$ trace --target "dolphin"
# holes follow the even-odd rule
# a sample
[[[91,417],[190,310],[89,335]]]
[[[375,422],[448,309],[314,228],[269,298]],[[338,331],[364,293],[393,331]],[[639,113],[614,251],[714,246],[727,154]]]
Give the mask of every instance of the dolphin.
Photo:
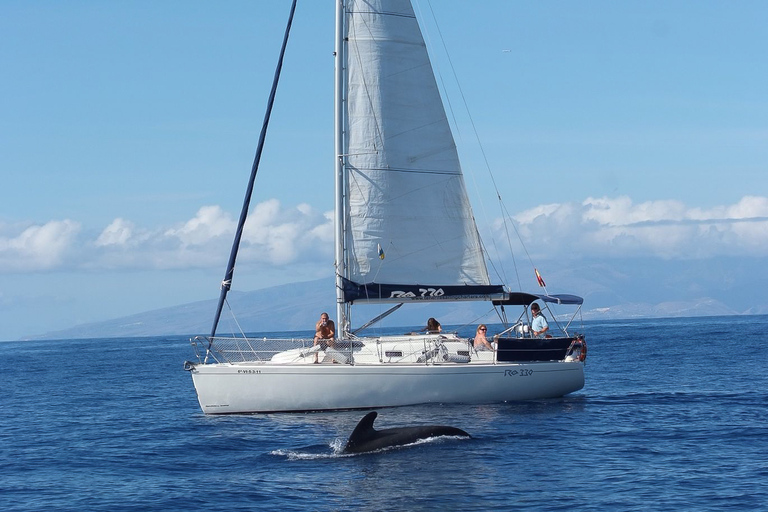
[[[403,445],[412,443],[418,440],[441,436],[449,436],[472,437],[466,432],[458,428],[447,426],[424,426],[391,428],[380,430],[374,430],[373,425],[378,413],[374,411],[365,415],[360,421],[351,434],[342,453],[363,453],[390,447]]]

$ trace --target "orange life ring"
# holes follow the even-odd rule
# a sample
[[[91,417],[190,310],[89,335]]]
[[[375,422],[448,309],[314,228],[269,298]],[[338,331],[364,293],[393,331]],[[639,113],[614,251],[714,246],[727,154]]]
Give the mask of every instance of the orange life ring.
[[[585,362],[587,355],[587,346],[586,341],[585,341],[583,336],[580,336],[579,338],[582,346],[581,349],[579,357],[579,361],[581,362]]]

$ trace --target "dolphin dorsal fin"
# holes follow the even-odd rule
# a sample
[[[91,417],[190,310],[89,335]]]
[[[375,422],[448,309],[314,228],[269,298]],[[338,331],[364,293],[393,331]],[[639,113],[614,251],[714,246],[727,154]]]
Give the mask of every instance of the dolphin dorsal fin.
[[[373,424],[377,416],[377,411],[372,411],[364,416],[359,422],[351,434],[349,440],[353,441],[370,432],[374,431]]]

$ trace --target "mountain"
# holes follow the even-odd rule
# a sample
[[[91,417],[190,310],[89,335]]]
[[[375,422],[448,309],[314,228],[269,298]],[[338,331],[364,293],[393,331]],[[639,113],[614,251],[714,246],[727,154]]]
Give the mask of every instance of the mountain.
[[[332,279],[321,279],[313,281],[283,285],[247,292],[231,291],[228,296],[229,309],[225,304],[218,330],[219,334],[245,332],[306,331],[308,336],[313,336],[315,322],[323,311],[335,317],[335,302],[334,283]],[[28,336],[23,339],[66,339],[108,337],[130,337],[176,335],[198,335],[209,334],[218,298],[135,314],[115,319],[85,324],[36,336]],[[451,318],[451,324],[475,322],[489,309],[488,304],[478,303],[470,304],[455,302],[435,305],[417,304],[403,308],[390,318],[396,319],[395,324],[387,318],[387,325],[414,328],[424,326],[429,316]],[[378,305],[355,307],[356,318],[364,321],[379,314],[389,307]],[[238,321],[233,320],[230,310],[235,312]]]
[[[284,285],[247,292],[230,292],[228,297],[229,309],[225,306],[218,332],[222,334],[237,333],[241,330],[245,332],[305,331],[308,337],[313,334],[315,321],[323,310],[335,317],[335,298],[332,278]],[[71,328],[24,338],[33,339],[111,338],[174,335],[209,334],[217,299],[211,299],[141,313],[115,319],[75,326]],[[697,316],[716,316],[740,314],[768,314],[768,306],[755,306],[748,310],[739,311],[715,299],[703,297],[654,303],[650,302],[630,302],[587,308],[582,312],[585,320]],[[423,326],[430,315],[446,324],[455,325],[499,322],[488,303],[478,302],[466,303],[450,302],[443,304],[420,304],[406,305],[384,321],[384,325],[411,329]],[[387,306],[373,305],[354,308],[356,325],[387,310]],[[593,280],[585,304],[604,303],[618,298],[611,295],[601,297],[605,289]],[[230,309],[237,314],[237,324],[232,319]]]

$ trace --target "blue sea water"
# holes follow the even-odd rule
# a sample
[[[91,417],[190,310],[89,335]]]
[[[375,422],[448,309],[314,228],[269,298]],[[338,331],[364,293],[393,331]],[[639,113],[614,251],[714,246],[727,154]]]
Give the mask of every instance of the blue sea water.
[[[182,369],[182,362],[193,357],[186,337],[15,342],[3,343],[0,431],[0,510],[6,511],[337,510],[768,510],[768,392],[765,375],[767,316],[594,322],[586,324],[589,347],[586,388],[562,399],[477,406],[433,405],[379,410],[378,428],[422,424],[449,424],[470,432],[472,439],[444,439],[378,453],[349,456],[335,452],[365,413],[356,411],[330,413],[206,416],[200,411],[189,374]]]

